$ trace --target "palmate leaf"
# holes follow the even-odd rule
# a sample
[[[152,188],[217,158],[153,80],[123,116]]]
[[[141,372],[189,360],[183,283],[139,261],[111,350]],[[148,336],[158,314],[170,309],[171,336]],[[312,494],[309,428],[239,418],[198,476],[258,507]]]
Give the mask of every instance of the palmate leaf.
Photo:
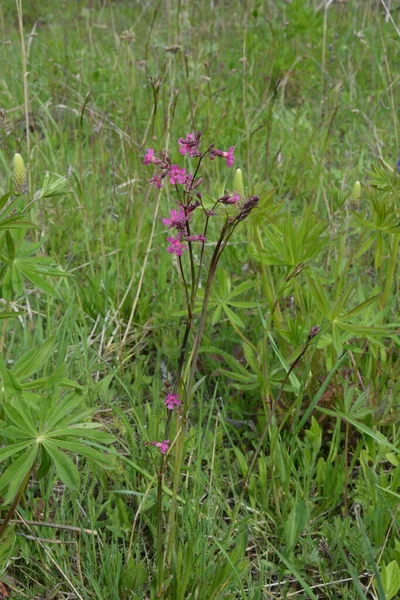
[[[9,402],[4,405],[4,410],[7,416],[16,426],[30,434],[32,438],[36,438],[37,434],[37,429],[34,421],[32,417],[30,409],[27,404],[23,403],[18,399],[14,399],[12,404]]]
[[[65,485],[73,489],[79,489],[80,479],[78,470],[72,460],[63,452],[58,449],[55,443],[47,439],[43,441],[43,445],[48,453],[55,467],[58,476]]]
[[[107,450],[106,446],[103,453],[87,445],[85,445],[77,441],[68,441],[55,438],[51,441],[59,448],[61,448],[83,456],[91,460],[103,468],[108,469],[113,468],[114,464],[109,455],[107,455]]]
[[[14,215],[3,220],[0,220],[0,230],[16,230],[25,229],[29,228],[40,229],[37,225],[30,221],[24,218],[19,215]]]
[[[0,450],[0,462],[2,462],[8,458],[23,450],[32,445],[32,441],[31,439],[28,441],[20,442],[12,444]]]
[[[59,294],[54,287],[49,284],[34,270],[24,265],[19,264],[20,269],[27,279],[37,287],[51,296],[58,298],[60,298]]]
[[[41,369],[49,360],[53,354],[55,341],[55,337],[51,336],[39,347],[33,348],[22,355],[13,366],[12,371],[16,378],[22,380],[29,377]]]
[[[74,426],[76,427],[64,428],[50,431],[45,434],[47,439],[70,437],[74,437],[78,439],[86,439],[96,441],[105,444],[109,444],[115,441],[115,437],[102,431],[95,429],[88,428],[88,424],[85,424],[80,427]]]
[[[23,480],[30,472],[33,466],[40,446],[36,444],[31,444],[31,446],[17,459],[6,469],[0,478],[0,492],[6,488],[8,489],[4,497],[4,503],[7,504],[13,500]]]

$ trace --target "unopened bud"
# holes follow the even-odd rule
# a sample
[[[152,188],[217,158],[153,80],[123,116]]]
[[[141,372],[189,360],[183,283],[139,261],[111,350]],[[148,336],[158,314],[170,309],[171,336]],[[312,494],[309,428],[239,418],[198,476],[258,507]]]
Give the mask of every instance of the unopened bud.
[[[236,169],[236,171],[234,179],[234,189],[237,190],[239,194],[242,198],[245,197],[243,178],[241,169]]]
[[[309,341],[315,337],[319,332],[319,325],[318,327],[317,325],[312,327],[308,335],[308,341]]]
[[[27,178],[27,174],[24,162],[22,156],[17,152],[14,157],[13,166],[13,191],[14,195],[18,196],[28,193]]]
[[[354,201],[356,201],[360,199],[361,195],[361,185],[359,181],[356,181],[353,187],[352,192],[351,199]]]

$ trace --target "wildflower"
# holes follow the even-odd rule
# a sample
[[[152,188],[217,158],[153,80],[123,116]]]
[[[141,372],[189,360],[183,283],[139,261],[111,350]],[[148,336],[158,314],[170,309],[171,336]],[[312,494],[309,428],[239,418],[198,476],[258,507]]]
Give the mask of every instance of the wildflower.
[[[13,193],[17,196],[28,193],[27,176],[25,165],[22,156],[17,152],[14,157],[13,166]]]
[[[255,195],[250,197],[245,201],[241,207],[240,211],[236,218],[238,222],[243,221],[258,204],[259,200],[259,196]]]
[[[194,181],[192,173],[188,173],[185,180],[185,191],[189,192],[197,188],[202,182],[202,178],[197,179],[199,180]]]
[[[234,146],[231,146],[227,152],[216,149],[212,149],[210,153],[210,157],[212,160],[216,157],[214,156],[219,156],[226,159],[226,163],[228,167],[232,167],[234,160]]]
[[[184,168],[180,169],[178,165],[172,165],[170,168],[169,172],[170,182],[172,185],[179,184],[184,184],[186,181],[186,169]]]
[[[316,325],[312,327],[308,335],[307,340],[309,341],[315,337],[319,332],[319,326]]]
[[[181,400],[180,402],[179,397],[177,394],[169,393],[168,393],[164,401],[165,406],[170,410],[173,410],[174,406],[180,406],[181,404]]]
[[[185,228],[186,222],[190,220],[190,215],[185,215],[184,210],[177,211],[175,208],[170,211],[170,218],[166,218],[162,219],[163,224],[169,227],[169,228],[176,227],[177,229],[181,229]]]
[[[220,198],[219,197],[219,201],[224,204],[234,204],[236,205],[240,200],[240,196],[238,192],[236,191],[235,191],[232,196],[224,196]]]
[[[233,165],[234,159],[234,153],[233,155],[234,150],[234,146],[231,146],[228,152],[224,153],[224,157],[226,158],[226,163],[228,167],[231,167]]]
[[[202,235],[192,235],[186,237],[185,240],[189,242],[194,242],[199,241],[203,243],[205,243],[207,238]]]
[[[159,449],[162,454],[166,454],[169,448],[169,439],[168,439],[161,442],[155,442],[151,441],[149,442],[145,442],[147,443],[154,446]]]
[[[400,174],[400,157],[399,160],[398,160],[396,165],[397,169],[397,170]]]
[[[189,214],[194,211],[197,207],[201,205],[201,203],[200,199],[198,199],[187,206],[186,209],[187,213]],[[200,197],[201,199],[201,194]]]
[[[154,153],[154,149],[150,148],[148,148],[144,157],[143,162],[145,164],[149,164],[154,163],[155,159]]]
[[[176,238],[168,237],[166,240],[170,242],[170,246],[167,248],[167,252],[174,254],[177,256],[181,256],[183,253],[187,248],[187,246],[183,245],[180,240],[180,235]]]
[[[149,178],[148,183],[159,189],[163,188],[162,187],[162,180],[160,176],[159,175],[155,175],[150,179]]]
[[[201,155],[199,154],[198,147],[201,135],[199,131],[195,136],[192,134],[187,134],[187,138],[179,138],[178,142],[180,146],[179,150],[180,154],[184,155],[188,152],[191,158]]]

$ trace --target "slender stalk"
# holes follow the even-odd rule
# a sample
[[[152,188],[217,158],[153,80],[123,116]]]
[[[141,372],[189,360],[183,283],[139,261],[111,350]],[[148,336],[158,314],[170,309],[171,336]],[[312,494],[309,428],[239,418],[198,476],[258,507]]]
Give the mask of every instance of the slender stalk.
[[[182,413],[177,412],[178,426],[178,434],[176,440],[176,450],[174,468],[173,492],[168,522],[167,537],[167,547],[166,556],[167,564],[171,562],[175,536],[175,521],[177,502],[177,497],[180,484],[187,416],[193,396],[193,385],[201,343],[205,328],[208,304],[218,262],[222,252],[225,247],[223,243],[226,238],[230,233],[228,226],[228,222],[226,222],[223,228],[211,259],[210,266],[206,283],[201,314],[192,354],[191,359],[191,365],[187,387],[187,396],[185,405]],[[183,369],[183,359],[181,367]],[[181,351],[181,356],[184,356]]]
[[[21,46],[22,68],[23,78],[24,102],[26,137],[27,146],[28,168],[28,189],[31,190],[31,175],[29,166],[30,156],[30,131],[29,108],[29,99],[27,75],[28,76],[26,47],[25,45],[23,25],[22,0],[16,0],[17,11]]]
[[[4,348],[5,340],[7,330],[8,318],[4,319],[3,324],[2,330],[0,338],[0,354],[2,353]],[[5,308],[5,312],[9,312],[10,308],[10,302],[8,301],[7,300]]]
[[[346,517],[348,513],[348,459],[349,437],[349,424],[346,420],[345,442],[344,457],[344,484],[343,499],[344,503],[343,512],[343,516]]]
[[[387,269],[386,276],[385,286],[383,294],[381,300],[381,308],[384,308],[386,306],[389,299],[394,278],[400,242],[400,234],[395,234],[393,240],[389,262]]]
[[[33,469],[33,465],[23,479],[11,505],[9,510],[0,527],[0,540],[1,540],[18,506],[21,499],[25,492],[31,474]]]

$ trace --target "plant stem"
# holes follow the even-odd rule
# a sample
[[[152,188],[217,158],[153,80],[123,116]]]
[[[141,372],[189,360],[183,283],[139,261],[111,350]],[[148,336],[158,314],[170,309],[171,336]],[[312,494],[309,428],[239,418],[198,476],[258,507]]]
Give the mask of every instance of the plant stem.
[[[381,308],[384,308],[387,304],[390,295],[391,289],[393,283],[400,241],[400,234],[395,234],[394,236],[388,267],[387,269],[385,286],[383,295],[381,299]]]
[[[23,479],[19,488],[16,494],[9,510],[0,527],[0,540],[1,540],[6,530],[8,525],[12,518],[24,493],[28,483],[31,474],[33,469],[33,465]]]

